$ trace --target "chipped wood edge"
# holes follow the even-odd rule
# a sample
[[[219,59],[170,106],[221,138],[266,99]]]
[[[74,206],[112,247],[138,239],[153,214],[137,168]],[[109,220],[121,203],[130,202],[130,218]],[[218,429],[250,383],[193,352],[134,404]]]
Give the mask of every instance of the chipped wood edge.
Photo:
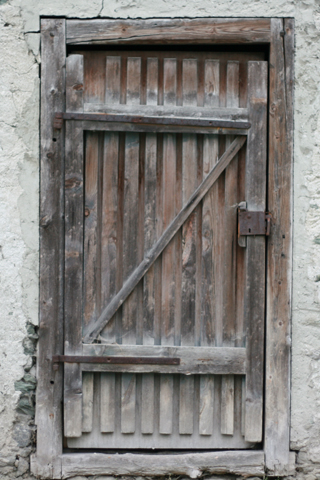
[[[191,478],[199,478],[203,473],[220,474],[230,474],[250,476],[264,476],[264,455],[263,451],[216,451],[211,453],[165,454],[156,455],[138,454],[103,454],[99,453],[75,454],[66,454],[62,456],[61,478],[66,478],[79,475],[128,475],[151,476],[178,475],[186,475]]]

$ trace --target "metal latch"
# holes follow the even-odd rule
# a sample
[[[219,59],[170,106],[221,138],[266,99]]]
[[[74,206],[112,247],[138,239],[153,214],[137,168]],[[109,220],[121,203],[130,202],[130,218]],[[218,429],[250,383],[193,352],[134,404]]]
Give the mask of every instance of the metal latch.
[[[263,235],[268,236],[270,235],[271,221],[271,216],[268,212],[258,211],[248,211],[244,206],[245,202],[242,202],[242,204],[239,204],[238,211],[238,237],[247,236],[252,236]]]

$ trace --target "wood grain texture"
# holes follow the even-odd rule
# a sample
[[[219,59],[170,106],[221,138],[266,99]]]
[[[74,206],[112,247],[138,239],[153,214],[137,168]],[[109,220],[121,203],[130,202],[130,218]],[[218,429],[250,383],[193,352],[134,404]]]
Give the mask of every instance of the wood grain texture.
[[[93,415],[93,406],[94,384],[94,373],[84,372],[82,378],[82,389],[83,393],[82,398],[82,432],[92,432]]]
[[[223,284],[223,333],[222,338],[223,344],[229,346],[234,345],[236,309],[236,276],[237,258],[236,254],[237,236],[237,232],[236,227],[237,223],[238,185],[238,158],[236,155],[225,171],[225,182],[224,223],[224,229],[225,235],[224,240],[223,251],[224,259],[222,280]],[[221,396],[221,430],[222,434],[232,435],[234,431],[234,378],[228,376],[221,379],[222,385]],[[239,78],[239,61],[232,62],[227,62],[226,81],[226,107],[240,107]],[[227,135],[225,144],[227,148],[234,138]]]
[[[245,438],[249,441],[258,442],[262,440],[263,387],[264,350],[265,278],[265,237],[261,236],[253,237],[248,236],[247,240],[246,257],[246,277],[245,308],[247,320],[247,349],[248,371],[246,377],[246,393]],[[248,211],[265,211],[266,205],[266,184],[265,180],[266,170],[267,146],[267,84],[268,66],[267,62],[248,62],[248,103],[252,120],[255,126],[255,132],[249,133],[247,147],[246,168],[246,198]]]
[[[291,289],[292,254],[292,157],[293,153],[292,134],[293,130],[292,103],[293,90],[292,86],[293,74],[294,25],[291,19],[285,25],[285,42],[281,36],[284,27],[282,19],[272,19],[271,26],[269,100],[270,104],[269,117],[269,169],[268,206],[273,218],[271,233],[268,244],[267,290],[266,365],[266,405],[265,434],[266,464],[268,471],[275,475],[282,475],[292,467],[292,458],[289,451],[289,433],[290,417],[289,413],[290,393],[290,341]]]
[[[40,261],[39,340],[37,362],[37,403],[36,414],[37,436],[37,456],[33,464],[45,465],[45,469],[52,473],[52,466],[56,457],[62,453],[62,417],[61,402],[63,387],[62,368],[53,373],[51,362],[47,361],[48,355],[63,354],[63,280],[64,260],[63,189],[63,165],[64,157],[62,132],[53,129],[53,119],[54,113],[65,109],[65,60],[66,56],[65,37],[65,19],[41,19],[41,42],[43,58],[41,64],[41,100],[40,197]],[[51,440],[47,442],[48,434]],[[56,39],[53,43],[52,36]]]
[[[270,19],[261,19],[257,18],[251,19],[209,19],[174,19],[170,20],[162,19],[138,20],[67,20],[67,44],[75,45],[88,44],[106,44],[155,43],[194,44],[198,43],[205,44],[223,44],[270,43]]]
[[[65,454],[62,458],[62,478],[80,475],[112,475],[116,474],[121,475],[146,475],[153,476],[156,471],[158,475],[185,475],[192,478],[197,478],[201,476],[202,472],[221,474],[228,473],[237,475],[264,476],[264,451],[235,451],[226,452],[198,453],[167,455],[160,454],[156,455],[121,454],[114,455],[97,453],[89,454]]]
[[[240,136],[235,139],[210,172],[210,174],[206,177],[193,194],[187,203],[166,229],[154,246],[138,267],[134,270],[121,289],[102,313],[99,319],[95,323],[88,326],[86,330],[85,341],[91,343],[109,321],[117,310],[139,282],[143,276],[162,252],[190,214],[199,203],[235,155],[245,143],[246,138]],[[170,328],[167,326],[165,332],[169,332]]]
[[[83,218],[84,214],[83,203],[83,183],[83,133],[81,123],[70,122],[66,127],[65,158],[65,301],[64,305],[65,321],[64,327],[65,343],[65,354],[75,354],[81,352],[82,334],[82,319],[83,265]],[[79,364],[64,364],[64,433],[66,437],[80,437],[82,432],[82,376]],[[66,62],[66,109],[78,111],[83,110],[83,55],[71,55]]]
[[[109,433],[114,432],[115,428],[115,373],[102,373],[100,377],[100,431],[104,433]]]

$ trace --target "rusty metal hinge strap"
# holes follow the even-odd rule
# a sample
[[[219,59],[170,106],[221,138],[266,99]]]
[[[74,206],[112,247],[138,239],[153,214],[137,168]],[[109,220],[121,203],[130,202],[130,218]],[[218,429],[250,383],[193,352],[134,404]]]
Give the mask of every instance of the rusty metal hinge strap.
[[[66,355],[53,355],[52,358],[53,364],[56,365],[60,363],[84,363],[107,364],[133,364],[142,365],[146,364],[161,365],[180,365],[180,358],[172,357],[133,357],[111,356],[88,356]]]

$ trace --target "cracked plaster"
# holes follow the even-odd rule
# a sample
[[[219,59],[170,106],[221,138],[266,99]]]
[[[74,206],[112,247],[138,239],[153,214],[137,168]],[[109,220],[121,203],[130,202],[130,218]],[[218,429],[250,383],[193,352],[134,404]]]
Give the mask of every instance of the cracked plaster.
[[[294,231],[292,374],[292,420],[291,439],[293,448],[300,451],[298,457],[299,467],[309,480],[314,480],[320,476],[320,316],[319,312],[320,294],[320,64],[320,4],[317,0],[92,0],[0,0],[0,106],[0,280],[1,284],[0,311],[0,478],[20,475],[28,479],[27,461],[30,449],[29,433],[32,429],[24,416],[16,413],[20,394],[13,385],[25,375],[24,366],[31,375],[35,372],[26,347],[27,325],[38,325],[38,267],[39,123],[39,66],[40,62],[39,19],[41,15],[86,18],[99,16],[115,18],[194,16],[294,16],[296,23],[295,96]]]

